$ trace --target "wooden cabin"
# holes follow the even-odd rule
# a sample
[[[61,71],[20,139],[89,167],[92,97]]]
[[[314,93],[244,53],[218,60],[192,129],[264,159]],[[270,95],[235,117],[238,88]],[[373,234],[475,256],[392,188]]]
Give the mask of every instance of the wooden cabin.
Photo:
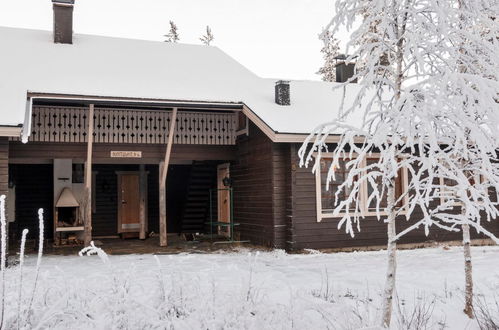
[[[215,218],[217,232],[257,244],[291,250],[307,248],[336,248],[381,246],[386,243],[386,226],[374,216],[373,210],[366,206],[362,231],[353,238],[336,228],[339,220],[330,214],[332,194],[325,189],[324,173],[312,174],[310,169],[299,167],[297,151],[305,137],[317,125],[336,116],[341,100],[342,90],[333,90],[334,83],[306,81],[280,81],[260,78],[216,47],[168,43],[72,34],[72,0],[53,0],[55,32],[1,27],[0,80],[0,192],[8,195],[9,206],[10,236],[18,239],[23,228],[29,228],[31,238],[37,234],[37,209],[45,209],[46,236],[54,239],[63,232],[66,240],[102,237],[135,237],[146,239],[152,233],[160,234],[160,245],[168,245],[167,233],[208,233],[207,222]],[[57,203],[63,191],[70,192],[78,204],[78,215],[84,222],[61,222]],[[430,240],[460,240],[459,235],[435,230],[427,238],[421,229],[403,238],[402,243],[415,243]],[[357,87],[353,84],[347,88],[347,95],[355,95]],[[490,223],[491,230],[499,235],[499,222]],[[223,229],[224,222],[238,225]],[[327,169],[328,159],[323,159],[323,170]],[[404,175],[398,184],[404,189]]]

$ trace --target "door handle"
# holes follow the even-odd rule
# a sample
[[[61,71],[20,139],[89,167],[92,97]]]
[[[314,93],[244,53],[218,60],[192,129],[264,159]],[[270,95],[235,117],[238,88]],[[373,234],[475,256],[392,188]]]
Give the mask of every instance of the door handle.
[[[122,204],[126,204],[127,203],[126,200],[122,200],[121,202]]]

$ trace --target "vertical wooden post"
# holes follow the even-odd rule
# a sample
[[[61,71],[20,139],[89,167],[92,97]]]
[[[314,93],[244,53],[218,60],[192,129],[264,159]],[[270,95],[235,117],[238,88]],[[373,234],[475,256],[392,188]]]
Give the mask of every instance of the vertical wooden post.
[[[167,147],[166,150],[164,160],[160,162],[159,169],[159,201],[160,219],[160,246],[167,246],[167,226],[166,203],[166,181],[168,169],[175,130],[175,126],[177,114],[177,108],[173,108],[168,135]]]
[[[147,223],[146,214],[146,190],[147,185],[146,178],[145,165],[141,163],[140,167],[139,182],[139,187],[140,193],[139,191],[140,199],[140,214],[139,212],[140,220],[140,229],[139,238],[141,239],[145,239],[146,237],[146,227]]]
[[[167,246],[167,228],[166,205],[166,185],[162,184],[161,180],[165,165],[164,161],[160,161],[159,166],[159,176],[160,180],[159,185],[159,220],[160,242],[160,246]]]
[[[85,205],[82,206],[85,207],[84,232],[84,245],[89,246],[92,239],[92,157],[93,137],[94,115],[94,104],[90,104],[89,108],[88,119],[87,142],[87,157],[85,165]]]

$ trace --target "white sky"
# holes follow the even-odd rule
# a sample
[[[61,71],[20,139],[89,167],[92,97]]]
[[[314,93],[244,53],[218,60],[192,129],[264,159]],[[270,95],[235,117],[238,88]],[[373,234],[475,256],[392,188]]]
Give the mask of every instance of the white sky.
[[[153,40],[163,40],[169,28],[168,20],[172,20],[179,26],[180,42],[200,44],[199,38],[205,30],[206,25],[210,25],[215,36],[214,45],[219,47],[258,75],[271,78],[306,79],[317,80],[321,78],[315,74],[322,62],[320,50],[322,44],[317,36],[333,15],[333,0],[95,0],[76,0],[74,15],[74,32],[80,33]],[[0,0],[0,26],[6,26],[52,30],[52,9],[51,0]]]

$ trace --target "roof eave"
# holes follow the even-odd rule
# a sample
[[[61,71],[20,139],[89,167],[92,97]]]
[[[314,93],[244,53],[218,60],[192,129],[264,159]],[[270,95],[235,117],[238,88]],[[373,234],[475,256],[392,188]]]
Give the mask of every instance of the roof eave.
[[[23,127],[17,126],[0,126],[0,137],[19,137],[21,136],[22,128]]]

